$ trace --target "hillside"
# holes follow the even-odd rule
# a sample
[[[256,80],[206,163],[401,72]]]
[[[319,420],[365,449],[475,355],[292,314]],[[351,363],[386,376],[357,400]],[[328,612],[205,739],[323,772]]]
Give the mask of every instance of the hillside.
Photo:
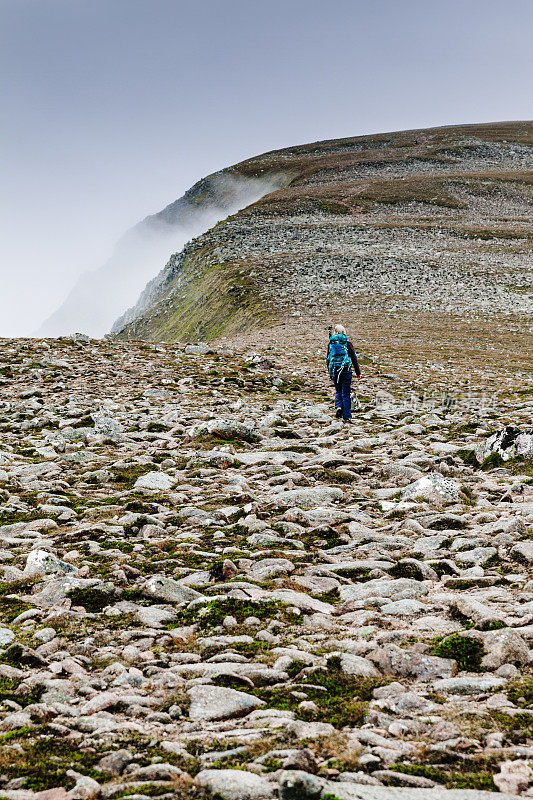
[[[235,165],[240,174],[255,178],[273,173],[286,175],[287,184],[227,219],[177,252],[145,290],[136,305],[114,324],[113,333],[119,337],[169,341],[250,334],[261,328],[261,336],[283,335],[283,325],[289,322],[304,337],[332,316],[341,316],[364,337],[369,330],[382,351],[390,331],[395,330],[401,342],[418,338],[418,330],[423,331],[424,345],[432,354],[446,341],[458,352],[465,337],[481,341],[481,364],[490,340],[506,350],[507,333],[528,338],[524,320],[533,310],[531,258],[533,244],[532,211],[533,187],[533,123],[513,122],[419,130],[320,142],[268,153]]]

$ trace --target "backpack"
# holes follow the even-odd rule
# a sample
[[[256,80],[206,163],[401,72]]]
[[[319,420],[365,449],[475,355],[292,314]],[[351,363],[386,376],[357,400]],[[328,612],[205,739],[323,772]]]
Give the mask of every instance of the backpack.
[[[333,358],[343,357],[348,354],[347,345],[347,341],[346,337],[341,334],[341,335],[331,337],[330,342],[330,357]]]
[[[344,368],[350,369],[352,365],[347,346],[347,338],[345,334],[339,334],[330,337],[328,355],[327,359],[328,371],[331,378],[334,382],[336,378]]]

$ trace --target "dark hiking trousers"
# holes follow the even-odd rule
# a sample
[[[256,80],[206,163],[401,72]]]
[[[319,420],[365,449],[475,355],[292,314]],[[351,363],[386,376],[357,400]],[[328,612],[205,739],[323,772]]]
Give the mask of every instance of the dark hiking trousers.
[[[352,373],[352,369],[343,369],[336,377],[334,383],[336,392],[335,397],[335,408],[342,410],[342,416],[344,420],[348,420],[352,418],[350,393],[351,389]]]

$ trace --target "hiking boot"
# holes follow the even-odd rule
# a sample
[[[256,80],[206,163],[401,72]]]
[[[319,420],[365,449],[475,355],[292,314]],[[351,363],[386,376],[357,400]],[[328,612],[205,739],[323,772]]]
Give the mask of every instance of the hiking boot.
[[[346,424],[353,424],[353,420],[350,418],[348,419],[343,419],[343,423]]]
[[[336,409],[336,411],[335,415],[337,419],[340,419],[342,416],[342,409]]]

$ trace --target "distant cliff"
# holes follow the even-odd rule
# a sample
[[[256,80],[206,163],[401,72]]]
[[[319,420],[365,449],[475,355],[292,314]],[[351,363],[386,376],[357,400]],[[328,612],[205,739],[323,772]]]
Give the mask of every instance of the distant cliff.
[[[222,219],[260,198],[280,185],[280,176],[265,174],[257,177],[241,174],[234,167],[220,171],[200,180],[180,198],[158,213],[147,217],[122,237],[109,260],[100,268],[82,275],[62,305],[42,325],[37,334],[43,336],[54,336],[72,333],[79,330],[94,336],[101,336],[108,332],[117,316],[136,301],[145,283],[155,276],[172,253],[181,249],[190,238],[205,231]]]
[[[319,321],[328,312],[360,320],[367,312],[408,314],[457,313],[465,318],[481,314],[524,314],[533,311],[532,279],[533,125],[530,121],[459,126],[399,132],[313,143],[264,154],[236,165],[237,173],[256,179],[264,174],[283,175],[277,188],[202,235],[171,256],[163,270],[148,284],[135,306],[115,322],[112,333],[123,338],[143,338],[156,340],[207,339],[253,329],[300,315]]]

